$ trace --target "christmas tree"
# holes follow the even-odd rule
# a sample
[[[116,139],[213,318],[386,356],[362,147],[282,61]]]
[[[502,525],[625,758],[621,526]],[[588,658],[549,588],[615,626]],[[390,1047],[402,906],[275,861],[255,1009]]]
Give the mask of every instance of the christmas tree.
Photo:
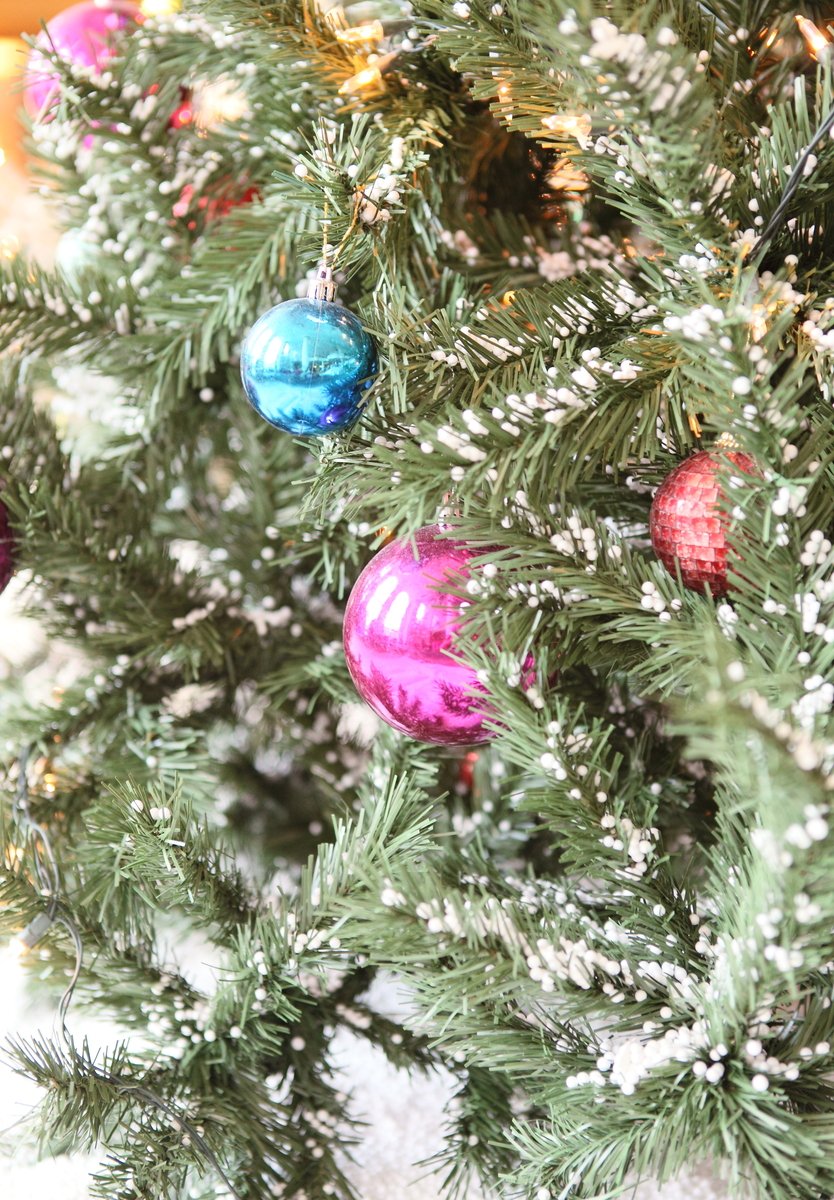
[[[314,0],[147,1],[143,9],[111,3],[108,29],[82,52],[51,27],[31,59],[25,93],[40,184],[64,230],[54,270],[19,254],[2,262],[2,575],[14,564],[30,613],[84,655],[85,672],[44,704],[23,701],[18,680],[4,683],[2,927],[56,999],[57,1028],[9,1047],[17,1068],[43,1088],[34,1127],[48,1153],[96,1145],[104,1161],[92,1187],[101,1197],[361,1198],[344,1173],[344,1154],[363,1134],[333,1076],[332,1038],[346,1026],[416,1073],[444,1066],[456,1080],[436,1193],[534,1198],[619,1196],[640,1177],[670,1178],[692,1161],[714,1159],[733,1195],[814,1200],[834,1194],[834,838],[829,829],[834,747],[834,414],[834,73],[824,12],[770,0],[412,0],[329,7]],[[377,1011],[367,993],[377,972],[393,972],[410,1003],[401,1020]],[[117,1019],[125,1037],[96,1054],[83,1036],[90,1011]],[[211,987],[197,988],[177,948],[196,944],[215,972]]]

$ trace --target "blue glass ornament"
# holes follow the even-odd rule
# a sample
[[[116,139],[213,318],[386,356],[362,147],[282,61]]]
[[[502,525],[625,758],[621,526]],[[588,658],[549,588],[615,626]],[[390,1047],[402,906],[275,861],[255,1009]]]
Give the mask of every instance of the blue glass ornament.
[[[305,299],[288,300],[274,307],[258,319],[244,340],[241,358],[241,374],[246,395],[260,416],[277,427],[300,436],[320,436],[347,428],[358,418],[378,364],[375,344],[354,314],[333,302],[335,288],[329,268],[321,267]]]

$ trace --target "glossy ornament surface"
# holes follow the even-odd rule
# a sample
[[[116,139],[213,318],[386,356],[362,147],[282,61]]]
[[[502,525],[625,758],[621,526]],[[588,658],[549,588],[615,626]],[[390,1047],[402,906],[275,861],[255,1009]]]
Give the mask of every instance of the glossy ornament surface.
[[[692,455],[670,473],[657,490],[651,507],[650,530],[653,549],[667,570],[675,576],[679,567],[682,582],[690,589],[702,591],[707,584],[713,596],[722,596],[728,591],[727,562],[726,519],[721,510],[721,482],[718,473],[722,463],[731,463],[745,474],[761,475],[754,459],[747,454],[733,451],[708,452],[701,451]]]
[[[320,436],[345,429],[359,417],[366,392],[377,369],[377,352],[373,341],[354,313],[328,300],[306,298],[285,301],[263,314],[248,333],[242,347],[241,372],[245,391],[254,408],[266,420],[284,431],[303,436]]]
[[[38,40],[38,44],[79,66],[100,72],[118,48],[118,34],[142,20],[141,8],[128,0],[84,0],[65,9],[47,22],[46,31]],[[30,54],[26,69],[24,95],[25,106],[31,117],[43,117],[57,98],[61,77],[50,60],[36,48]]]
[[[0,592],[2,592],[8,584],[12,576],[14,568],[14,543],[6,507],[0,501]]]
[[[460,588],[468,574],[468,562],[485,551],[442,536],[440,526],[434,525],[421,528],[413,539],[398,539],[385,546],[364,569],[350,594],[344,618],[344,645],[349,670],[359,693],[375,712],[390,725],[420,741],[447,744],[468,744],[487,741],[493,734],[483,724],[487,706],[472,691],[482,689],[472,668],[455,661],[455,637],[462,620],[462,600],[443,590],[443,586]]]

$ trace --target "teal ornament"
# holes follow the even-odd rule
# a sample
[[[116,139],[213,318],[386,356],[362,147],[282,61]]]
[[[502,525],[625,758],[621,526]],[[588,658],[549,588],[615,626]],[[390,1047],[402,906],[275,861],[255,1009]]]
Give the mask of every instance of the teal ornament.
[[[321,266],[306,298],[289,300],[275,306],[258,319],[244,339],[241,357],[241,374],[246,395],[257,412],[272,425],[296,435],[314,437],[341,431],[352,425],[359,416],[378,364],[375,343],[354,314],[333,302],[335,293],[331,269]]]

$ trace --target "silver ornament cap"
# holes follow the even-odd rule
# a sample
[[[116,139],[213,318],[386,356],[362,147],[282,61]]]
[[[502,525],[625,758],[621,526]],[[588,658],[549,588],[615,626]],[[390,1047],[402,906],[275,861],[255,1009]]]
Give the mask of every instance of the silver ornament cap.
[[[315,275],[308,285],[307,299],[332,302],[336,295],[336,285],[333,279],[332,269],[322,262],[318,267]]]

